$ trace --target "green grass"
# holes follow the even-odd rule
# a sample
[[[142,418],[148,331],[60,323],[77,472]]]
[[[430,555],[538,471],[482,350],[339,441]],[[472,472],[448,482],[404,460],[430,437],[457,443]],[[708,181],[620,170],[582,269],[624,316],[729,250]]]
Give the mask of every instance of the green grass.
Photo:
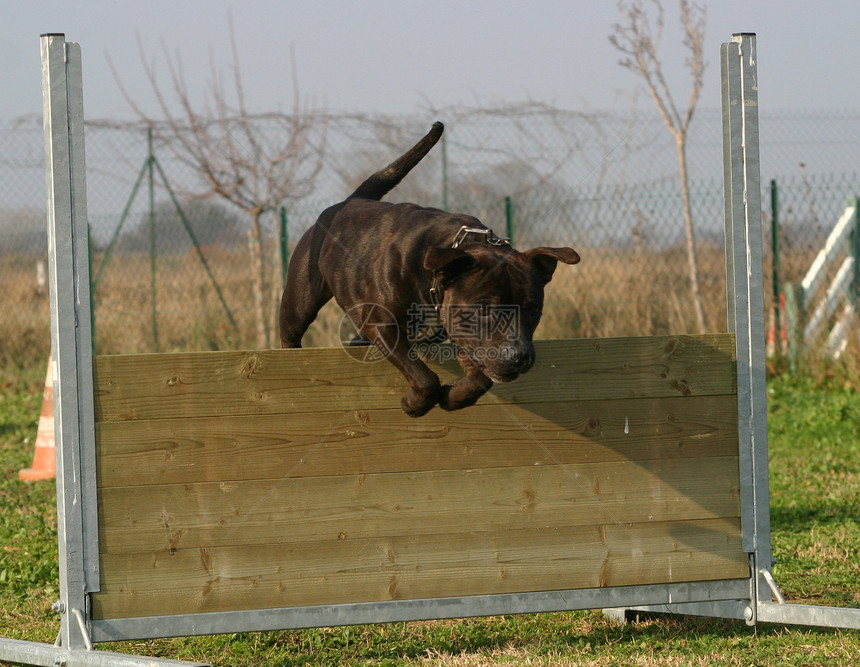
[[[793,380],[783,378],[771,382],[769,388],[769,423],[771,468],[771,513],[776,577],[790,600],[828,605],[860,607],[860,396],[850,384],[834,381],[824,387],[809,378]]]
[[[448,621],[230,635],[105,645],[100,648],[140,654],[199,660],[221,665],[490,665],[854,665],[860,652],[860,632],[762,625],[751,629],[741,622],[689,618],[661,617],[623,626],[612,625],[597,611]],[[782,376],[769,382],[772,519],[776,578],[789,601],[860,607],[860,395],[853,384],[837,378],[818,380]],[[0,635],[52,643],[59,624],[49,605],[57,598],[54,491],[52,483],[22,483],[17,480],[17,470],[30,464],[40,406],[43,369],[0,371],[0,621]]]
[[[51,633],[56,634],[56,619],[50,611],[50,605],[58,596],[57,571],[55,491],[52,483],[26,484],[17,480],[17,471],[31,464],[37,423],[41,408],[44,370],[20,370],[0,372],[0,511],[0,615],[0,636],[54,642]]]

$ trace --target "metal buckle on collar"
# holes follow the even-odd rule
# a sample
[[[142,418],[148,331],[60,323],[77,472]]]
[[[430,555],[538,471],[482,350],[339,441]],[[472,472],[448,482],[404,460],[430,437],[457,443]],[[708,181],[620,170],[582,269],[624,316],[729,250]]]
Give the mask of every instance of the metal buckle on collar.
[[[488,229],[471,228],[464,225],[456,232],[451,248],[457,248],[463,242],[470,233],[485,235],[485,241],[488,245],[497,246],[510,246],[510,239],[506,237],[498,237],[492,230]]]
[[[430,299],[434,309],[437,313],[441,308],[442,302],[442,294],[438,278],[434,276],[429,291]]]

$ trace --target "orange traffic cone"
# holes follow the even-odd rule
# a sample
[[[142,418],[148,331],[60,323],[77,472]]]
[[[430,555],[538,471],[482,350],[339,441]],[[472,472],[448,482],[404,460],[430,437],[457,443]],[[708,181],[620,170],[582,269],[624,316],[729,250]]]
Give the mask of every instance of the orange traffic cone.
[[[34,457],[32,467],[20,470],[18,475],[21,480],[30,481],[52,479],[56,476],[56,465],[54,419],[54,407],[52,366],[50,358],[48,368],[43,396],[43,401],[35,445]]]

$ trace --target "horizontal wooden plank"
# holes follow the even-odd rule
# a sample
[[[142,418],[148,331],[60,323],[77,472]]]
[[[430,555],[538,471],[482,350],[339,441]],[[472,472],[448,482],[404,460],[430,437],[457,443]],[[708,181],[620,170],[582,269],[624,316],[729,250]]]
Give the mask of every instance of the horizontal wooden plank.
[[[254,351],[102,356],[95,358],[95,419],[100,422],[213,416],[283,414],[397,408],[406,388],[405,380],[388,362],[360,363],[340,349],[303,349]],[[597,400],[621,398],[730,394],[736,391],[734,337],[730,333],[629,338],[536,341],[537,364],[529,373],[512,383],[497,386],[481,402],[543,403],[548,401]],[[461,374],[452,362],[444,367],[433,366],[445,383]]]
[[[100,487],[312,476],[449,469],[462,469],[734,455],[737,451],[737,399],[732,395],[698,397],[562,402],[539,404],[484,404],[450,414],[437,409],[421,419],[410,419],[399,409],[283,415],[208,417],[104,423],[97,425],[98,481]]]
[[[445,532],[453,524],[463,531],[476,531],[600,524],[611,522],[632,523],[735,517],[740,516],[738,457],[710,458],[705,466],[698,459],[502,468],[484,470],[386,474],[152,486],[102,489],[99,494],[100,551],[108,553],[316,541],[339,539],[419,535]]]
[[[280,545],[217,548],[106,555],[102,559],[101,592],[92,595],[94,618],[103,619],[155,615],[454,596],[744,578],[749,576],[747,558],[741,548],[739,519],[633,525],[616,524],[572,528],[508,530],[374,539],[348,539]]]

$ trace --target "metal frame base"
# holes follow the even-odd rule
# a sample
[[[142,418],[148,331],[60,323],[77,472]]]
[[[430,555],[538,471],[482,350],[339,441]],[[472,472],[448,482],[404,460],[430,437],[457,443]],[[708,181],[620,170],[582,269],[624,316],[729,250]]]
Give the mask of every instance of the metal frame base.
[[[815,626],[855,630],[860,630],[860,609],[808,605],[772,602],[763,602],[756,605],[756,623],[769,623],[783,625]],[[610,619],[621,623],[640,620],[639,616],[672,614],[677,615],[696,616],[749,621],[752,612],[747,600],[707,602],[680,604],[630,607],[604,609],[603,613]]]
[[[27,641],[0,638],[0,659],[13,663],[46,667],[204,667],[208,667],[208,663],[200,663],[132,655],[120,653],[103,651],[71,650],[53,645]]]
[[[645,600],[664,601],[668,603],[731,599],[746,595],[749,588],[749,579],[727,580],[525,593],[378,602],[182,615],[91,621],[92,638],[95,642],[177,636],[215,634],[233,632],[278,630],[426,620],[595,609],[609,604],[619,606],[632,605]]]

